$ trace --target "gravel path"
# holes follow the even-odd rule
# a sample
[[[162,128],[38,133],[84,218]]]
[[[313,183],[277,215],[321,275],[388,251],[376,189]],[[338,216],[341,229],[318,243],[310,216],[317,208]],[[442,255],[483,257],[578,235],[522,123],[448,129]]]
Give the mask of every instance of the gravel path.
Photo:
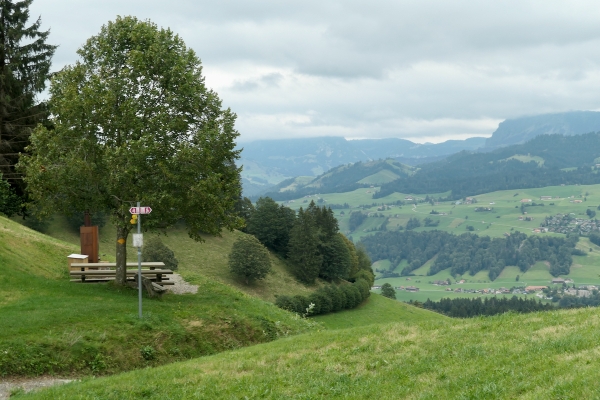
[[[46,387],[67,383],[73,381],[73,379],[64,379],[48,377],[41,377],[32,379],[23,378],[8,380],[0,380],[0,400],[4,400],[9,399],[11,391],[21,388],[26,392]],[[193,285],[186,282],[179,274],[173,273],[169,279],[174,281],[174,285],[167,288],[174,294],[197,293],[198,289],[198,285]]]
[[[168,279],[174,281],[174,285],[168,287],[171,292],[175,294],[193,293],[197,293],[198,289],[198,285],[194,285],[190,284],[183,279],[179,274],[173,273]]]
[[[24,378],[4,381],[0,380],[0,400],[4,400],[9,399],[11,392],[12,391],[20,388],[27,392],[34,390],[59,384],[67,383],[73,381],[73,379],[64,379],[48,377],[41,377],[28,379]]]

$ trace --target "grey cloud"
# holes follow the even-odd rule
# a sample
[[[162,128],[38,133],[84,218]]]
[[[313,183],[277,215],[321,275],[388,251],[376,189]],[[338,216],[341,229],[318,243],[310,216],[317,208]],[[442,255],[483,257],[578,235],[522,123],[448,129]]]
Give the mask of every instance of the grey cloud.
[[[176,31],[203,61],[207,82],[239,116],[238,126],[243,138],[292,136],[297,137],[327,134],[351,137],[421,137],[430,139],[436,136],[489,135],[494,129],[494,121],[519,115],[579,109],[598,109],[600,88],[600,23],[600,8],[592,1],[573,2],[516,0],[497,2],[451,1],[360,1],[354,0],[286,2],[275,0],[243,1],[235,0],[215,2],[186,0],[164,1],[123,0],[119,1],[33,0],[32,16],[41,15],[43,28],[51,27],[50,41],[60,45],[54,60],[54,70],[76,60],[75,50],[105,23],[119,15],[135,15]]]

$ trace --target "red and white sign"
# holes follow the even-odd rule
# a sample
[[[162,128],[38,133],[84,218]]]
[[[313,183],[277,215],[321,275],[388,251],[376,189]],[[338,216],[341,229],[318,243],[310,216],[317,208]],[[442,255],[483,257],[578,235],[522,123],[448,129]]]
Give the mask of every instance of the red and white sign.
[[[151,207],[131,207],[129,211],[130,211],[131,214],[150,214],[152,210]]]

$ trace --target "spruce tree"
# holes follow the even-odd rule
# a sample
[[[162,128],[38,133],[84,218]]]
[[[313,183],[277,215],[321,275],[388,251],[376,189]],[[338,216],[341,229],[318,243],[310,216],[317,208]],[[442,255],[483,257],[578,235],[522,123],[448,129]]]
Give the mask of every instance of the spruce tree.
[[[319,243],[318,232],[313,219],[309,213],[300,208],[295,224],[290,233],[288,256],[290,260],[295,266],[295,271],[297,278],[306,283],[313,283],[319,274],[322,262],[322,256],[319,251]]]
[[[21,176],[15,169],[19,155],[29,143],[30,132],[34,126],[46,117],[46,105],[37,101],[36,95],[44,90],[48,79],[52,56],[57,46],[46,44],[49,31],[40,31],[41,21],[40,17],[28,27],[29,8],[33,0],[16,1],[0,0],[0,171],[19,195],[23,195],[23,186]]]

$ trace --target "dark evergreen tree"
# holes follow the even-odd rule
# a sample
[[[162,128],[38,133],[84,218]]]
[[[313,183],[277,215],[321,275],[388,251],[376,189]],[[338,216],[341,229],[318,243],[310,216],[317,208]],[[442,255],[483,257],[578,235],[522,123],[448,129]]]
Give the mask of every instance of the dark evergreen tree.
[[[294,223],[295,216],[295,212],[290,208],[278,205],[275,201],[268,197],[264,198],[260,198],[257,202],[254,210],[247,221],[246,231],[253,235],[265,246],[281,254],[286,254],[289,239],[289,235]]]
[[[323,278],[330,280],[337,279],[347,279],[352,265],[352,258],[347,246],[342,237],[342,233],[337,233],[327,242],[321,244],[320,249],[323,259],[320,274]]]
[[[251,201],[248,197],[240,197],[235,205],[235,210],[238,215],[244,219],[246,226],[240,229],[245,232],[247,231],[247,225],[254,211],[254,207]],[[241,189],[240,192],[241,194]]]
[[[14,170],[20,154],[29,143],[31,129],[46,117],[46,105],[36,101],[36,95],[44,90],[48,79],[52,56],[57,47],[46,43],[50,31],[40,31],[41,21],[40,17],[28,27],[29,8],[33,0],[16,1],[2,0],[0,4],[0,171],[20,196],[24,189],[20,174]]]
[[[3,214],[9,217],[13,215],[18,212],[21,207],[21,199],[16,195],[8,182],[2,178],[2,173],[0,173],[0,214]]]
[[[308,283],[313,283],[319,274],[323,258],[319,250],[319,243],[318,231],[311,215],[300,208],[293,228],[290,233],[288,252],[288,257],[294,266],[296,276],[302,281]]]

